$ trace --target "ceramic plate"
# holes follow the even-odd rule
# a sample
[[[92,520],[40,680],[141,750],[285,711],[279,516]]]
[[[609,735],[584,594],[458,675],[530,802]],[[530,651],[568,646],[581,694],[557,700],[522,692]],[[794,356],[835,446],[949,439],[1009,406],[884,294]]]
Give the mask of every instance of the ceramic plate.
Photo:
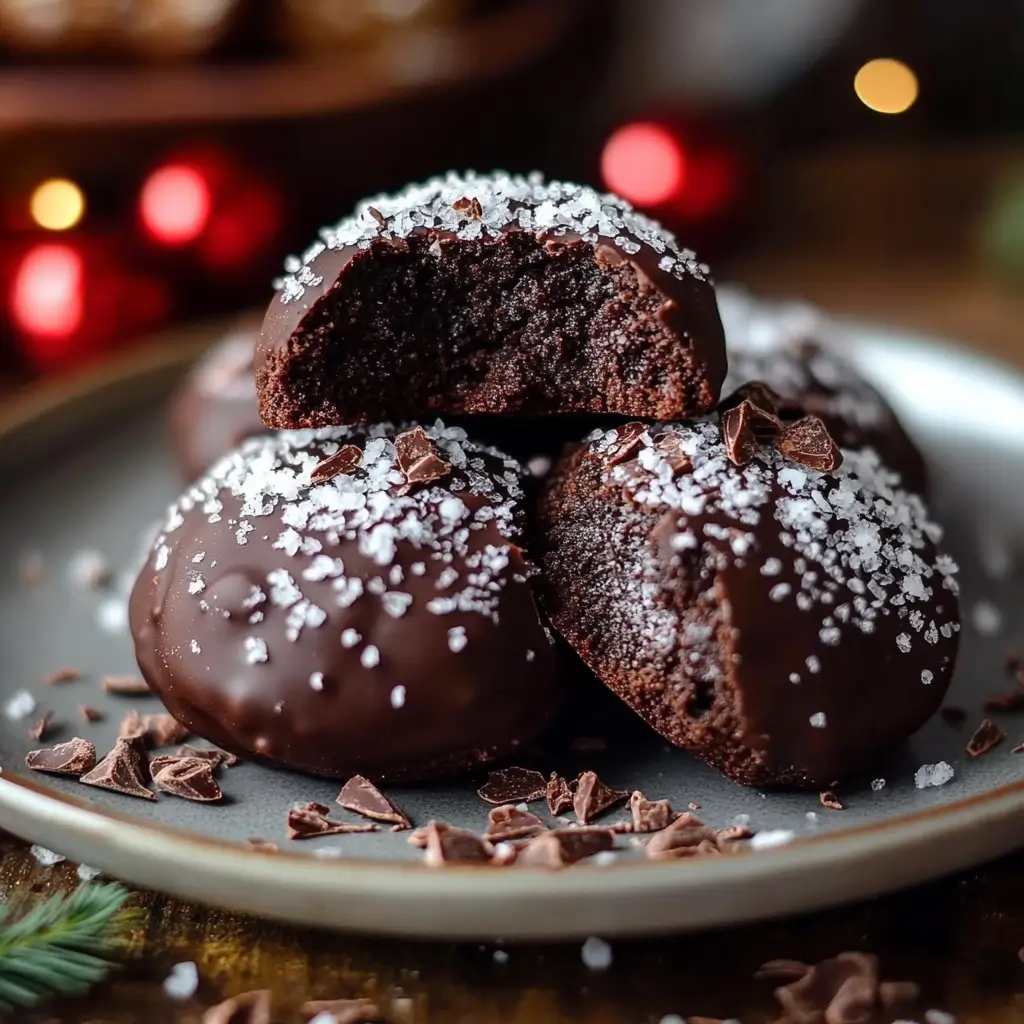
[[[607,783],[670,799],[678,809],[695,802],[704,821],[720,827],[739,820],[788,842],[726,858],[663,863],[646,861],[627,841],[613,863],[549,873],[532,870],[426,869],[403,834],[352,835],[289,843],[284,828],[285,811],[295,801],[332,803],[338,784],[248,763],[225,771],[223,806],[194,804],[165,795],[152,804],[23,770],[30,720],[0,715],[0,827],[124,879],[200,901],[303,924],[435,938],[558,938],[694,929],[780,915],[878,894],[982,861],[1024,842],[1024,756],[1011,751],[1024,736],[1024,717],[1002,716],[1009,740],[977,760],[963,753],[987,694],[1012,684],[1002,668],[1007,650],[1024,645],[1022,573],[1015,557],[1024,547],[1024,380],[1012,370],[940,341],[886,330],[850,326],[846,333],[847,352],[889,396],[931,460],[937,510],[962,571],[965,624],[959,667],[949,701],[968,713],[959,729],[938,717],[872,775],[842,790],[844,811],[825,810],[814,793],[769,794],[737,787],[626,719],[576,727],[576,735],[600,727],[608,740],[605,752],[573,755],[563,735],[521,761],[544,772],[594,768]],[[85,735],[106,751],[126,710],[158,711],[156,697],[120,698],[100,692],[99,676],[136,672],[123,612],[136,552],[147,529],[179,488],[163,433],[162,404],[188,358],[182,348],[32,397],[0,414],[0,570],[0,708],[26,690],[43,710],[54,711],[55,739]],[[475,795],[482,775],[423,787],[392,787],[387,793],[419,823],[435,818],[481,830],[488,807]],[[73,580],[83,552],[98,550],[118,571],[110,588],[91,591]],[[916,788],[915,771],[941,760],[954,767],[954,778],[942,787]],[[41,553],[46,579],[34,588],[19,582],[17,566],[33,550]],[[81,682],[44,687],[42,677],[66,665],[82,670]],[[253,853],[242,842],[256,835],[279,845],[279,854]],[[77,711],[83,703],[103,711],[104,720],[86,725]]]

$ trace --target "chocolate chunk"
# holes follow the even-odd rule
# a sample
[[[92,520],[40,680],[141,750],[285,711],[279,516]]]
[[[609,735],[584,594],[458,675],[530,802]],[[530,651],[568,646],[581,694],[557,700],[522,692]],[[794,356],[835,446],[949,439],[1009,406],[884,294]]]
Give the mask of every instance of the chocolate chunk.
[[[271,1024],[272,1018],[271,1014],[272,1004],[270,990],[257,990],[243,993],[228,999],[206,1010],[201,1019],[201,1024]]]
[[[603,452],[603,464],[606,469],[628,461],[638,453],[643,446],[643,437],[649,428],[646,424],[639,422],[631,422],[617,428],[615,438],[612,442]]]
[[[289,839],[300,840],[325,835],[375,832],[380,830],[377,825],[359,825],[333,820],[328,817],[329,807],[311,801],[310,803],[289,809],[286,820]]]
[[[753,976],[756,980],[787,981],[799,980],[804,977],[812,970],[811,966],[803,962],[789,959],[775,959],[761,965]]]
[[[1000,725],[987,718],[982,720],[967,744],[966,751],[971,757],[978,757],[984,754],[1002,742],[1006,737],[1006,731]]]
[[[816,416],[810,415],[785,425],[776,443],[777,449],[784,457],[821,472],[834,472],[843,462],[842,454],[836,444],[823,421]]]
[[[245,841],[245,845],[249,848],[257,852],[274,853],[278,852],[277,845],[260,837],[250,837]]]
[[[660,438],[655,447],[665,462],[670,468],[674,477],[689,471],[692,467],[692,462],[683,448],[683,438],[678,432],[668,431]]]
[[[96,764],[96,752],[94,744],[87,740],[76,737],[68,741],[46,748],[30,751],[27,755],[25,761],[27,767],[33,770],[59,774],[65,774],[77,777],[92,770]]]
[[[442,831],[451,827],[445,822],[431,820],[427,825],[412,830],[407,838],[407,842],[414,847],[421,849],[426,849],[428,831],[431,827]]]
[[[121,695],[145,695],[152,692],[145,680],[138,676],[122,675],[109,675],[101,678],[101,688],[106,692]]]
[[[515,864],[523,866],[558,868],[566,867],[600,852],[611,850],[614,844],[614,833],[609,829],[594,827],[581,827],[552,830],[536,837],[520,852]]]
[[[304,1002],[302,1009],[303,1014],[329,1014],[335,1024],[377,1024],[388,1020],[373,1001],[361,998],[357,999],[316,1000]]]
[[[836,794],[833,790],[824,790],[819,795],[820,805],[826,808],[834,810],[843,810],[844,806]]]
[[[964,722],[967,717],[967,713],[964,709],[953,706],[945,706],[940,709],[940,713],[943,719],[950,725],[958,726]]]
[[[745,400],[737,406],[721,412],[721,427],[723,440],[728,458],[737,466],[745,465],[758,455],[762,448],[754,429],[754,422],[761,414],[753,404]]]
[[[567,781],[560,775],[552,773],[546,785],[546,799],[550,813],[555,816],[560,815],[572,809],[573,803],[573,794]]]
[[[143,750],[143,745],[140,739],[132,739],[118,738],[114,747],[91,771],[78,780],[84,784],[106,789],[129,796],[156,801],[156,795],[145,786],[149,776],[148,766]]]
[[[395,832],[411,828],[410,820],[392,801],[367,779],[360,775],[355,775],[346,782],[336,800],[340,806],[363,817],[396,826]]]
[[[42,682],[46,685],[57,685],[77,681],[82,678],[82,674],[78,669],[70,667],[64,667],[51,673],[43,678]]]
[[[543,821],[531,812],[521,810],[514,805],[510,804],[492,808],[489,812],[489,826],[484,838],[489,841],[496,842],[532,837],[549,830]]]
[[[103,720],[104,716],[102,711],[93,707],[84,705],[80,705],[78,709],[80,714],[85,721],[89,723],[94,723]]]
[[[674,859],[693,856],[717,855],[730,851],[731,845],[737,840],[749,837],[751,833],[746,828],[734,827],[718,830],[709,827],[689,813],[682,813],[668,827],[657,833],[645,845],[645,855],[652,859]]]
[[[647,800],[640,791],[634,791],[630,797],[629,806],[633,819],[633,831],[639,833],[656,832],[667,828],[675,818],[675,814],[668,800]]]
[[[425,848],[424,863],[430,867],[440,867],[448,863],[481,863],[490,862],[494,854],[494,849],[490,842],[469,830],[440,825],[432,822],[425,828]]]
[[[487,802],[498,805],[507,803],[530,802],[544,798],[547,792],[546,783],[542,774],[536,771],[514,766],[490,772],[488,780],[478,791],[478,795]]]
[[[418,426],[410,430],[399,434],[394,439],[397,466],[405,478],[405,484],[397,490],[398,495],[408,494],[415,486],[434,482],[442,479],[451,473],[452,465],[443,458],[438,448],[422,428]]]
[[[173,745],[179,743],[189,735],[189,730],[168,713],[146,714],[142,720],[147,740],[151,746],[159,748]]]
[[[985,711],[1016,711],[1024,709],[1024,686],[1020,688],[991,695],[986,700],[983,706]]]
[[[146,729],[142,719],[138,712],[134,709],[126,713],[119,727],[119,738],[128,739],[143,739],[146,735]]]
[[[573,807],[577,817],[582,824],[586,824],[629,797],[628,791],[613,790],[604,784],[593,771],[582,772],[577,781],[573,801]]]
[[[155,758],[150,767],[156,787],[178,797],[198,802],[215,802],[220,800],[223,794],[213,775],[214,765],[207,759],[191,757]]]
[[[482,219],[483,213],[481,205],[478,198],[461,197],[452,204],[454,210],[461,215],[473,220],[478,220]]]
[[[311,482],[320,483],[331,479],[337,476],[350,474],[361,464],[362,450],[354,445],[344,445],[339,451],[320,462],[311,473]]]
[[[29,730],[30,737],[38,741],[42,741],[49,730],[53,719],[53,712],[48,711],[36,718]]]

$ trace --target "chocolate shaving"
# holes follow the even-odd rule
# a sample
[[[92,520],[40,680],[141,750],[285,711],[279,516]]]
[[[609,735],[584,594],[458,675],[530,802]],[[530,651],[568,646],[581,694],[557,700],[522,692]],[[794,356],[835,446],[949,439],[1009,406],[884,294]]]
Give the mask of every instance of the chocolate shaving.
[[[693,856],[717,855],[731,851],[731,844],[736,840],[750,837],[751,832],[744,828],[736,827],[720,830],[710,828],[690,813],[682,813],[668,827],[653,835],[644,848],[646,856],[652,859],[674,859]]]
[[[629,801],[629,806],[633,820],[633,831],[639,833],[657,832],[667,828],[675,818],[675,814],[668,800],[647,800],[640,791],[633,791]]]
[[[828,809],[840,811],[844,809],[844,805],[833,790],[825,790],[819,793],[820,805]]]
[[[532,837],[549,830],[543,821],[531,812],[521,810],[514,805],[510,804],[492,808],[489,812],[489,826],[484,838],[492,843]]]
[[[77,681],[82,678],[82,673],[78,669],[71,667],[63,667],[51,673],[43,678],[42,682],[46,685],[57,685]]]
[[[561,776],[556,773],[552,773],[546,785],[546,799],[550,813],[555,816],[560,815],[572,809],[573,803],[573,794],[567,781]]]
[[[310,478],[312,483],[321,483],[340,475],[349,475],[360,466],[363,451],[355,445],[345,445],[337,452],[319,463],[314,469]]]
[[[786,458],[821,472],[833,472],[843,463],[842,454],[835,443],[823,421],[816,416],[809,415],[784,426],[776,444],[778,451]]]
[[[360,825],[337,821],[329,818],[329,807],[317,803],[312,802],[289,809],[286,820],[289,839],[300,840],[325,835],[378,832],[380,827],[374,825]]]
[[[305,1002],[302,1007],[303,1014],[330,1014],[333,1018],[333,1024],[378,1024],[387,1020],[377,1005],[370,999],[354,999],[316,1000]]]
[[[250,837],[245,841],[245,845],[249,848],[257,852],[274,853],[278,852],[277,845],[260,837]]]
[[[486,863],[492,860],[494,853],[491,843],[469,830],[447,826],[431,822],[424,831],[425,843],[424,863],[430,867],[440,867],[449,863]]]
[[[257,990],[243,993],[228,999],[206,1010],[201,1019],[201,1024],[271,1024],[271,990]]]
[[[368,206],[367,211],[380,226],[383,226],[386,221],[385,217],[379,210],[372,206]]]
[[[104,716],[102,711],[93,707],[84,705],[80,705],[78,709],[80,714],[85,721],[89,723],[94,723],[103,720]]]
[[[986,700],[983,706],[985,711],[1001,711],[1006,712],[1024,710],[1024,687],[991,695]]]
[[[478,790],[478,795],[489,803],[497,805],[509,803],[530,802],[544,798],[547,793],[546,783],[542,774],[536,771],[514,766],[490,772],[487,782]]]
[[[190,730],[179,722],[172,715],[165,713],[149,714],[143,716],[142,721],[146,739],[151,746],[160,748],[180,743],[183,739],[189,735]]]
[[[602,782],[593,771],[582,772],[577,780],[573,801],[573,808],[579,821],[585,825],[629,797],[628,791],[613,790]]]
[[[612,849],[614,844],[614,833],[609,829],[594,827],[554,829],[536,837],[518,854],[517,865],[558,869],[574,864],[595,854]]]
[[[26,756],[25,763],[29,769],[57,774],[65,774],[77,777],[92,770],[96,765],[96,750],[93,742],[76,737],[65,742],[59,743],[50,748],[46,748],[30,751]]]
[[[981,722],[968,742],[966,748],[966,753],[975,758],[981,756],[1002,742],[1006,737],[1006,731],[1000,725],[987,718]]]
[[[646,424],[639,422],[630,422],[615,429],[615,438],[602,454],[603,466],[607,469],[630,460],[634,456],[638,453],[643,446],[643,437],[649,428]]]
[[[443,458],[438,448],[422,428],[417,426],[396,436],[394,441],[396,452],[396,465],[405,478],[405,484],[398,488],[397,493],[401,495],[409,493],[415,486],[431,483],[446,477],[451,471],[451,464]]]
[[[53,719],[53,711],[47,711],[35,719],[29,730],[29,736],[38,741],[42,741],[49,730]]]
[[[762,447],[754,430],[754,420],[760,413],[753,404],[745,400],[735,407],[724,410],[721,414],[721,427],[723,440],[729,460],[739,467],[745,465],[758,455]]]
[[[124,739],[143,739],[147,733],[141,717],[136,710],[130,710],[124,717],[119,727],[118,737]]]
[[[184,744],[177,749],[176,756],[180,758],[185,757],[199,758],[213,762],[215,767],[222,765],[230,767],[240,762],[236,755],[214,748],[202,748]]]
[[[223,794],[213,775],[214,764],[206,759],[189,757],[154,759],[150,766],[154,782],[158,789],[166,791],[172,795],[196,802],[215,802],[221,800]]]
[[[335,801],[342,807],[365,818],[395,826],[394,832],[411,828],[411,821],[396,805],[371,782],[361,775],[355,775],[346,782]]]
[[[481,205],[477,197],[461,197],[453,202],[452,206],[455,211],[461,215],[474,220],[478,220],[482,219],[483,213]]]
[[[114,747],[93,769],[78,780],[83,784],[103,788],[128,796],[156,801],[156,795],[145,786],[150,776],[141,740],[118,738]]]
[[[140,677],[127,675],[109,675],[102,678],[100,684],[104,692],[120,695],[146,695],[152,692],[145,680]]]
[[[957,727],[967,719],[967,713],[964,709],[953,706],[945,706],[940,709],[940,713],[943,719],[949,724]]]
[[[675,431],[669,431],[660,438],[655,446],[657,451],[671,470],[674,478],[692,469],[692,463],[690,458],[683,449],[683,436]]]

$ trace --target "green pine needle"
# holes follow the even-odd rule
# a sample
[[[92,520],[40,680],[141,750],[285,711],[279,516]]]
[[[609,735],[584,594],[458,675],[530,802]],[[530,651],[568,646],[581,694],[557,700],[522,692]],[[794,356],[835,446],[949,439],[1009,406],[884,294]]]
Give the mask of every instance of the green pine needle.
[[[9,1011],[17,1007],[32,1007],[51,997],[78,995],[103,979],[114,965],[113,957],[123,941],[123,929],[132,915],[119,913],[129,893],[122,886],[105,884],[84,884],[73,892],[54,895],[10,923],[10,904],[0,905],[0,1010]]]

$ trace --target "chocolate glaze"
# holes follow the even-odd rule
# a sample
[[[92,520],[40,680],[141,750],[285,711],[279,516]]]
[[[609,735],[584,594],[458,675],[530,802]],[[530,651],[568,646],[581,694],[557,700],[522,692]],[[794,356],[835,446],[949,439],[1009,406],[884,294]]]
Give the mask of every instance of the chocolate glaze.
[[[256,352],[256,376],[263,421],[273,427],[297,427],[442,413],[541,414],[606,413],[650,417],[693,416],[709,410],[716,400],[726,370],[722,330],[707,270],[667,232],[620,199],[574,185],[498,175],[452,175],[363,203],[354,216],[323,232],[324,240],[288,266],[291,271],[268,308]]]
[[[253,351],[259,328],[258,322],[245,320],[213,346],[191,370],[173,397],[169,408],[168,421],[174,454],[184,480],[189,481],[196,479],[219,459],[247,438],[267,431],[259,417],[253,368]]]
[[[959,633],[954,564],[935,550],[940,530],[929,522],[919,498],[901,490],[874,453],[845,450],[843,465],[833,473],[816,473],[767,450],[742,469],[728,461],[717,424],[652,427],[630,460],[615,463],[624,430],[599,435],[564,459],[546,479],[538,516],[542,546],[542,603],[555,625],[602,680],[667,740],[692,751],[740,783],[822,787],[863,768],[919,728],[937,710],[952,675]],[[666,457],[663,440],[670,431],[691,465],[679,472]]]
[[[171,713],[195,733],[231,751],[328,776],[364,775],[377,780],[433,777],[510,753],[539,734],[558,702],[554,655],[536,611],[523,550],[522,472],[516,462],[467,440],[463,431],[438,424],[425,430],[452,470],[446,477],[399,496],[406,482],[395,461],[394,428],[338,428],[251,438],[176,501],[135,586],[129,605],[140,670]],[[360,468],[311,486],[314,467],[345,445],[356,445],[364,452]]]

